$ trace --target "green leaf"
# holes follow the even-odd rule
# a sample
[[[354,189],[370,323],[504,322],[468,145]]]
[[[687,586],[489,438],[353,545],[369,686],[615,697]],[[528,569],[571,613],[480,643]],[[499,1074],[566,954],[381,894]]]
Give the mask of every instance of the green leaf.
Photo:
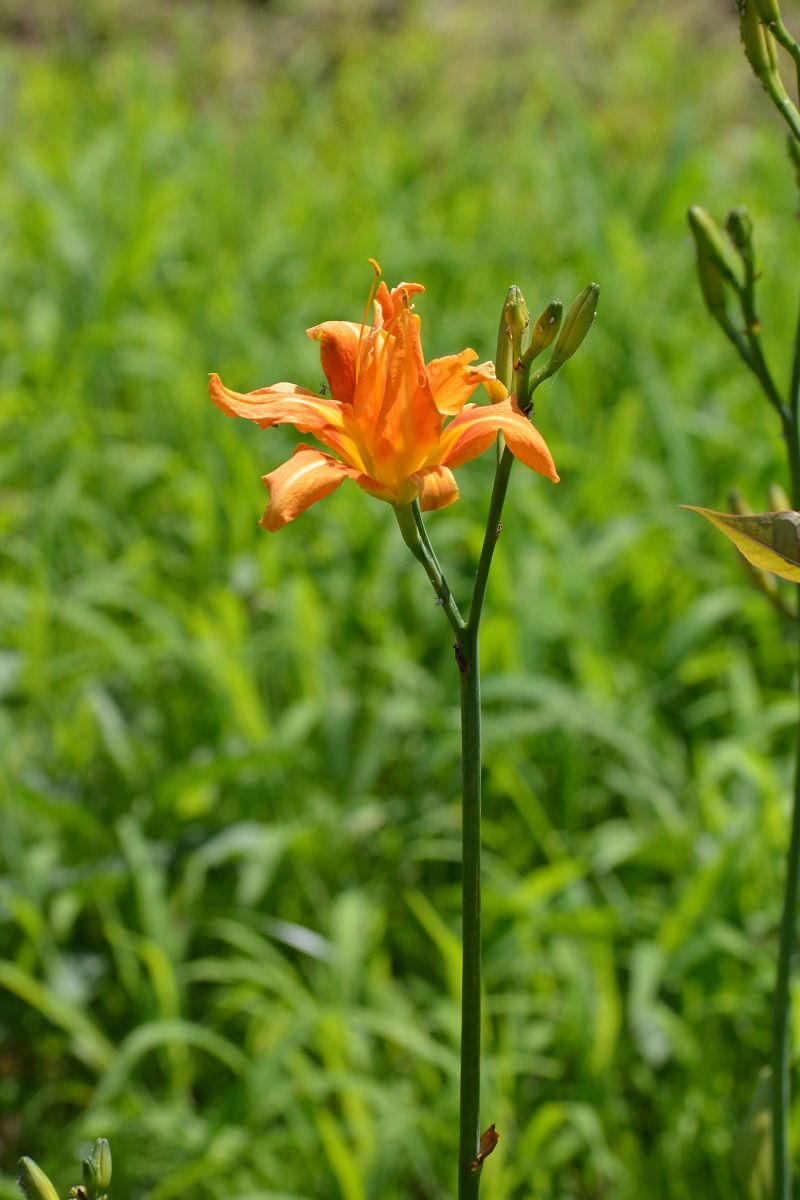
[[[682,507],[700,514],[727,536],[747,560],[756,567],[793,582],[800,582],[800,513],[794,511],[746,515],[724,514],[703,507],[684,505]]]

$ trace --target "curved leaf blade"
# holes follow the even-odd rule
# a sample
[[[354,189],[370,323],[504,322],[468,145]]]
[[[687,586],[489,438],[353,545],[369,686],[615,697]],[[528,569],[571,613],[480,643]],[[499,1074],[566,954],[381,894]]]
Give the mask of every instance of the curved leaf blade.
[[[771,512],[748,515],[726,514],[698,506],[682,505],[685,509],[697,512],[722,532],[753,566],[772,573],[792,582],[800,582],[800,513],[792,511],[782,512]]]

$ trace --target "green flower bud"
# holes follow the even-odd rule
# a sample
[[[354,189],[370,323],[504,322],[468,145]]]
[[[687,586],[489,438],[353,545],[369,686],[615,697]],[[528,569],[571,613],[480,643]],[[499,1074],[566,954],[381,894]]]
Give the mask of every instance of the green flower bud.
[[[706,210],[699,206],[691,206],[688,211],[688,219],[695,242],[699,262],[703,257],[711,262],[729,283],[738,289],[741,285],[735,268],[719,227]]]
[[[84,1184],[90,1196],[99,1195],[106,1191],[110,1184],[112,1169],[112,1164],[110,1146],[106,1138],[101,1138],[96,1141],[91,1153],[82,1160],[82,1175]]]
[[[715,263],[702,255],[698,255],[697,262],[698,279],[703,297],[710,314],[721,324],[727,328],[732,326],[727,305],[727,281],[717,267]]]
[[[764,24],[754,0],[738,0],[740,19],[740,33],[746,56],[755,74],[770,93],[778,93],[783,97],[788,97],[778,71],[778,62],[774,38]]]
[[[759,16],[762,21],[768,23],[781,23],[782,21],[780,10],[777,0],[755,0],[755,6]]]
[[[580,293],[571,306],[565,318],[548,365],[551,374],[576,353],[586,336],[596,316],[596,308],[599,295],[599,284],[591,283]]]
[[[731,241],[738,253],[744,258],[749,258],[752,254],[752,243],[753,223],[746,208],[739,207],[727,213],[726,224],[726,230]]]
[[[31,1158],[24,1157],[19,1160],[18,1166],[19,1172],[18,1181],[23,1194],[30,1200],[59,1200],[58,1194],[49,1178]]]
[[[508,290],[499,325],[495,363],[495,372],[497,377],[504,385],[507,391],[511,390],[515,363],[520,353],[522,337],[529,324],[529,313],[523,294],[516,285],[511,285]]]
[[[562,319],[563,305],[559,300],[553,300],[538,317],[532,328],[530,342],[522,358],[523,367],[528,367],[553,341],[558,333]]]

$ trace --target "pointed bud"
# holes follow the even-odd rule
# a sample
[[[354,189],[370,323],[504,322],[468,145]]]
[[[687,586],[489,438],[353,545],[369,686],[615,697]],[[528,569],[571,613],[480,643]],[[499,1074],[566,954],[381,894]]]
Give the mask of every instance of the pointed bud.
[[[547,367],[553,372],[576,353],[586,336],[596,316],[596,310],[599,293],[599,284],[591,283],[576,298],[567,313]]]
[[[777,0],[755,0],[755,6],[759,16],[762,21],[768,23],[782,23],[781,14]]]
[[[705,258],[711,261],[724,278],[737,289],[741,286],[736,269],[718,226],[708,212],[699,206],[691,206],[687,214],[691,230],[694,237],[698,258]]]
[[[738,0],[740,19],[740,33],[746,56],[755,74],[770,93],[779,93],[788,97],[779,74],[777,55],[773,36],[764,24],[754,0]]]
[[[733,245],[739,254],[745,259],[752,257],[752,243],[753,223],[746,208],[742,206],[729,211],[726,220],[726,230]]]
[[[698,279],[703,297],[710,314],[728,331],[733,331],[733,326],[728,312],[726,287],[727,282],[714,263],[706,257],[698,255],[697,260]]]
[[[19,1160],[18,1167],[19,1171],[18,1180],[21,1189],[28,1200],[59,1200],[58,1194],[49,1178],[31,1158],[24,1157]]]
[[[522,358],[523,367],[528,367],[553,341],[558,333],[562,321],[563,304],[558,300],[554,300],[544,309],[535,322],[531,332],[530,342]]]
[[[502,381],[507,393],[511,390],[515,362],[520,352],[522,336],[529,323],[529,313],[523,294],[516,285],[511,285],[508,290],[501,316],[498,332],[495,371],[498,380]]]
[[[96,1141],[92,1150],[82,1161],[82,1175],[84,1184],[90,1196],[99,1195],[106,1191],[110,1183],[112,1170],[112,1164],[110,1146],[106,1138],[101,1138]]]

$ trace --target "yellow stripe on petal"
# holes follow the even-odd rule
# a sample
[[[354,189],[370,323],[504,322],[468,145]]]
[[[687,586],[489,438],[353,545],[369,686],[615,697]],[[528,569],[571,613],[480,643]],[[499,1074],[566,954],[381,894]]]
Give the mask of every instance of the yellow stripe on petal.
[[[437,462],[453,469],[475,458],[492,444],[497,432],[502,430],[509,448],[525,465],[555,482],[559,479],[552,457],[542,436],[513,404],[510,399],[490,406],[468,406],[445,428],[436,455]]]
[[[358,475],[353,469],[325,454],[306,445],[299,445],[289,460],[264,477],[263,481],[269,490],[270,501],[259,523],[269,531],[276,531],[294,519],[313,504],[329,495],[341,485],[346,478]]]
[[[343,426],[342,408],[334,400],[320,396],[290,383],[283,382],[248,393],[239,393],[227,388],[217,374],[211,374],[209,380],[209,394],[215,405],[228,415],[242,417],[255,421],[263,428],[279,424],[293,424],[300,432],[313,432],[319,435],[327,426],[340,430]]]
[[[426,369],[437,410],[444,415],[454,415],[460,412],[477,387],[482,383],[494,389],[490,394],[493,400],[505,398],[507,394],[504,386],[496,380],[493,364],[487,362],[474,367],[469,366],[479,355],[469,347],[459,354],[446,356],[429,362]]]

